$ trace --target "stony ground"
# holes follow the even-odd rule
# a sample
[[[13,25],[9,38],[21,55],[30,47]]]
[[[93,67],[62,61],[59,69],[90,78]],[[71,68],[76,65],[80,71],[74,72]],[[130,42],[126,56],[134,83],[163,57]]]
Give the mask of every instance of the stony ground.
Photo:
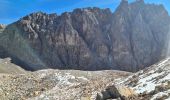
[[[25,99],[32,100],[95,100],[96,98],[97,93],[99,93],[103,90],[108,86],[113,84],[114,80],[118,78],[128,76],[130,73],[115,71],[97,71],[93,72],[87,71],[78,71],[72,70],[68,71],[58,70],[41,70],[43,71],[31,72],[27,72],[27,74],[12,75],[6,74],[1,74],[0,77],[0,94],[1,100],[27,100]]]
[[[123,80],[123,79],[118,80],[120,81],[120,80],[122,81],[117,83],[125,85],[128,87],[132,89],[138,94],[146,100],[170,100],[170,58],[168,58],[163,60],[162,61],[147,68],[138,72],[131,76]]]
[[[0,73],[4,73],[13,74],[23,74],[27,72],[19,66],[15,65],[16,64],[11,63],[11,59],[10,58],[6,58],[4,59],[0,59]]]
[[[112,99],[119,100],[170,100],[170,57],[164,60],[147,68],[136,73],[131,73],[120,71],[113,71],[115,70],[110,71],[106,70],[100,71],[91,71],[69,70],[58,70],[50,69],[42,70],[34,72],[30,72],[22,70],[22,73],[18,72],[9,74],[11,72],[5,73],[0,73],[0,100],[108,100]]]

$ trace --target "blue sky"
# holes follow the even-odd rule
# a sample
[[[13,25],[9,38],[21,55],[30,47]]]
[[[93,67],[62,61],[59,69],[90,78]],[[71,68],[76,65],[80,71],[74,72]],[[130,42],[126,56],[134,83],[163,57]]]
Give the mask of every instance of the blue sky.
[[[109,8],[113,11],[115,10],[115,9],[119,4],[121,0],[0,0],[0,23],[7,24],[9,24],[16,21],[20,18],[28,14],[33,12],[42,11],[48,13],[55,13],[60,14],[63,12],[67,11],[71,11],[76,8],[91,7]],[[168,0],[145,0],[146,3],[150,3],[163,4],[165,7],[169,12],[170,14],[170,1]],[[129,0],[131,2],[135,0]]]

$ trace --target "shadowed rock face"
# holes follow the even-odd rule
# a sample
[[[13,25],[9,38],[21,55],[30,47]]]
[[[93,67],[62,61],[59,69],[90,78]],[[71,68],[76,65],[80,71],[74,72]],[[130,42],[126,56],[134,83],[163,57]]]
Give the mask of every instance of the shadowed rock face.
[[[136,71],[152,64],[167,56],[162,52],[166,50],[166,42],[169,30],[170,24],[170,18],[167,12],[162,5],[145,4],[143,0],[139,0],[129,5],[127,1],[123,0],[118,7],[114,13],[107,9],[92,8],[76,9],[72,12],[66,12],[59,16],[55,14],[48,14],[40,12],[34,13],[31,14],[22,18],[18,21],[12,24],[7,26],[3,33],[0,34],[0,44],[6,52],[8,52],[7,56],[12,56],[14,62],[21,65],[26,69],[35,70],[44,68],[52,66],[52,68],[67,69],[95,70],[108,69],[115,69],[131,71]]]

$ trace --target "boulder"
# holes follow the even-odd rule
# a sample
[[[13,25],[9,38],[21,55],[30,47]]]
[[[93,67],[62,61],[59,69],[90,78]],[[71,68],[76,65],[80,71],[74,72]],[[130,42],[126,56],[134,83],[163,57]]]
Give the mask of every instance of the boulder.
[[[109,99],[114,100],[112,99],[119,100],[136,100],[137,99],[137,95],[133,90],[129,88],[124,86],[119,86],[121,85],[117,86],[113,85],[112,86],[108,86],[106,89],[99,94],[97,94],[96,99],[97,100],[111,100]]]

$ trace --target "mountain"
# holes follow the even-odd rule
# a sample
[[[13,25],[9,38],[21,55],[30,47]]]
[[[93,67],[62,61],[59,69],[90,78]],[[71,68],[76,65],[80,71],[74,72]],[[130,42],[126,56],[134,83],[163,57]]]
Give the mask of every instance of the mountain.
[[[14,100],[18,99],[23,100],[76,100],[169,100],[170,98],[170,58],[167,58],[149,67],[135,73],[131,73],[122,71],[109,70],[97,71],[91,71],[69,70],[53,70],[55,69],[42,70],[34,72],[28,72],[24,74],[20,75],[0,74],[0,96],[2,100]]]
[[[88,8],[76,9],[71,12],[66,12],[60,15],[54,14],[48,14],[41,12],[33,13],[24,17],[17,21],[7,26],[4,31],[0,35],[0,47],[2,52],[0,57],[11,57],[14,63],[21,66],[25,69],[30,70],[34,70],[50,68],[67,69],[91,70],[114,69],[130,71],[137,71],[153,64],[157,62],[166,57],[166,52],[168,48],[168,38],[170,31],[170,18],[168,13],[162,5],[149,4],[145,4],[143,0],[138,0],[134,2],[129,4],[126,0],[122,0],[122,1],[114,13],[113,13],[108,9],[92,8]]]

